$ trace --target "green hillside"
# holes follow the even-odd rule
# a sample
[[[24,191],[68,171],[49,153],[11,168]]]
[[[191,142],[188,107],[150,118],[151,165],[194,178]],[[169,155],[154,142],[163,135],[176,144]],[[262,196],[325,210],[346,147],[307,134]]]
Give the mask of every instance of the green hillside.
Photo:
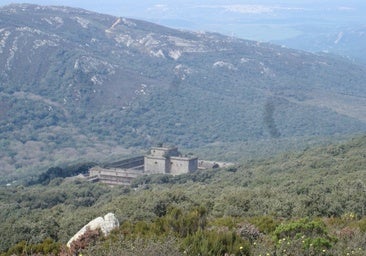
[[[226,253],[240,255],[365,255],[366,249],[366,185],[366,136],[352,139],[344,143],[332,144],[325,147],[308,149],[298,153],[285,153],[272,158],[242,162],[234,167],[173,177],[166,175],[142,177],[134,182],[132,187],[109,187],[99,184],[93,184],[78,180],[56,178],[47,185],[19,186],[1,187],[0,192],[0,249],[5,255],[20,254],[23,250],[42,252],[58,251],[76,231],[92,219],[108,212],[115,213],[122,226],[106,239],[89,238],[94,242],[84,249],[76,248],[86,255],[222,255]]]
[[[53,165],[76,163],[82,161],[107,161],[140,153],[156,143],[171,143],[187,151],[216,150],[215,156],[209,153],[204,156],[220,157],[236,161],[241,158],[258,157],[288,150],[302,149],[309,145],[348,135],[363,134],[366,129],[366,67],[341,58],[298,51],[270,44],[238,39],[217,34],[176,30],[143,21],[110,16],[73,8],[37,6],[24,4],[0,7],[0,143],[0,183],[4,184],[38,174]],[[268,141],[281,147],[266,147]]]

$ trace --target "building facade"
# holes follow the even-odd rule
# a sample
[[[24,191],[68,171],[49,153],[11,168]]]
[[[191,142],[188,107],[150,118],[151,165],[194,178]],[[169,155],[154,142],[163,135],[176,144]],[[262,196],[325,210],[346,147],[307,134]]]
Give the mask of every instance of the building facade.
[[[139,176],[143,175],[142,171],[130,169],[110,168],[103,168],[96,166],[98,167],[94,167],[89,170],[89,176],[90,176],[89,180],[95,182],[101,182],[110,185],[130,185],[132,181],[138,177]]]
[[[89,170],[89,180],[92,181],[105,183],[111,185],[129,185],[133,180],[142,175],[157,174],[165,174],[178,175],[193,172],[198,170],[198,157],[181,156],[177,147],[153,147],[148,155],[131,158],[101,166],[95,166]]]
[[[150,149],[150,153],[144,157],[144,173],[149,174],[155,174],[159,173],[177,175],[192,172],[198,169],[198,157],[182,157],[176,147],[154,147]]]

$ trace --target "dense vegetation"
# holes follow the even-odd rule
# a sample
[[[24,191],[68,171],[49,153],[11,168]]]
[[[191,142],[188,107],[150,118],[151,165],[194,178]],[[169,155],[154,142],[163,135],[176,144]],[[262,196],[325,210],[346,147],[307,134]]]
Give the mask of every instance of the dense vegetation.
[[[11,5],[0,8],[0,134],[0,185],[31,175],[36,175],[52,166],[75,160],[100,161],[133,154],[159,142],[174,144],[187,151],[205,149],[210,157],[214,146],[219,156],[228,156],[235,161],[246,155],[262,156],[280,149],[304,148],[306,144],[328,137],[366,132],[365,108],[366,88],[366,67],[349,61],[324,54],[311,54],[268,44],[234,38],[212,33],[203,33],[175,30],[138,20],[126,19],[65,7],[42,7],[34,5]],[[281,146],[267,147],[268,141]]]
[[[46,172],[39,175],[38,177],[34,178],[28,179],[27,185],[34,185],[38,184],[47,185],[53,180],[57,178],[63,178],[75,176],[80,175],[87,175],[90,168],[96,165],[95,163],[84,163],[82,164],[74,165],[61,168],[62,167],[53,167],[49,168]]]
[[[205,171],[175,177],[164,175],[148,176],[137,179],[131,187],[109,187],[99,184],[91,184],[81,180],[57,178],[51,180],[47,186],[41,185],[10,187],[0,188],[0,251],[5,255],[38,253],[42,254],[59,253],[64,256],[67,251],[63,246],[72,235],[91,219],[109,212],[114,212],[122,225],[107,238],[99,238],[94,234],[88,234],[89,247],[81,244],[73,249],[87,255],[220,255],[227,253],[237,255],[364,255],[366,251],[366,168],[366,137],[362,136],[341,144],[334,144],[324,147],[305,150],[299,153],[287,153],[269,159],[246,161],[237,166],[219,170]]]

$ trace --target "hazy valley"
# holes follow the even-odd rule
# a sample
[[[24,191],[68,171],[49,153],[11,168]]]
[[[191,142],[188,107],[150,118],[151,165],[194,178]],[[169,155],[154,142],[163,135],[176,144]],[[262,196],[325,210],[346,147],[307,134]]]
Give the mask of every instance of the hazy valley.
[[[338,57],[321,54],[312,54],[272,45],[209,33],[201,33],[175,30],[142,21],[120,18],[67,7],[43,7],[32,5],[11,5],[0,8],[1,34],[0,49],[0,91],[1,103],[0,120],[1,138],[0,169],[6,180],[29,173],[39,173],[40,169],[70,161],[99,161],[136,153],[160,142],[174,144],[192,151],[204,153],[213,149],[208,155],[237,160],[246,156],[272,154],[279,148],[286,150],[324,140],[329,137],[363,133],[366,128],[365,108],[366,104],[365,67]]]
[[[49,7],[23,4],[0,7],[0,222],[0,255],[146,255],[308,255],[365,255],[366,249],[366,171],[366,66],[353,60],[326,53],[314,54],[277,45],[246,40],[214,33],[177,30],[144,21],[108,15],[67,7]],[[129,186],[109,186],[69,176],[86,173],[91,166],[145,153],[147,148],[161,143],[176,146],[203,159],[224,160],[235,162],[232,166],[174,176],[163,174],[140,176]],[[108,237],[103,237],[98,230],[90,231],[68,249],[66,242],[89,221],[112,212],[120,224]],[[348,37],[362,35],[351,31],[338,36],[340,48]],[[313,43],[311,51],[324,45]]]

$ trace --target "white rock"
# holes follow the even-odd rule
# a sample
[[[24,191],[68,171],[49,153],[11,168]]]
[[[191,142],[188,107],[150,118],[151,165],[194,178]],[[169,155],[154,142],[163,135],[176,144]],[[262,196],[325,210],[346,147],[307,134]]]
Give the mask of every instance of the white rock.
[[[81,229],[68,241],[67,245],[69,248],[72,243],[72,242],[76,241],[83,235],[84,235],[87,230],[87,229],[94,230],[100,229],[102,232],[104,236],[108,236],[112,230],[118,227],[119,227],[119,222],[118,220],[113,213],[109,213],[104,216],[104,218],[100,217],[95,218],[86,225]]]

